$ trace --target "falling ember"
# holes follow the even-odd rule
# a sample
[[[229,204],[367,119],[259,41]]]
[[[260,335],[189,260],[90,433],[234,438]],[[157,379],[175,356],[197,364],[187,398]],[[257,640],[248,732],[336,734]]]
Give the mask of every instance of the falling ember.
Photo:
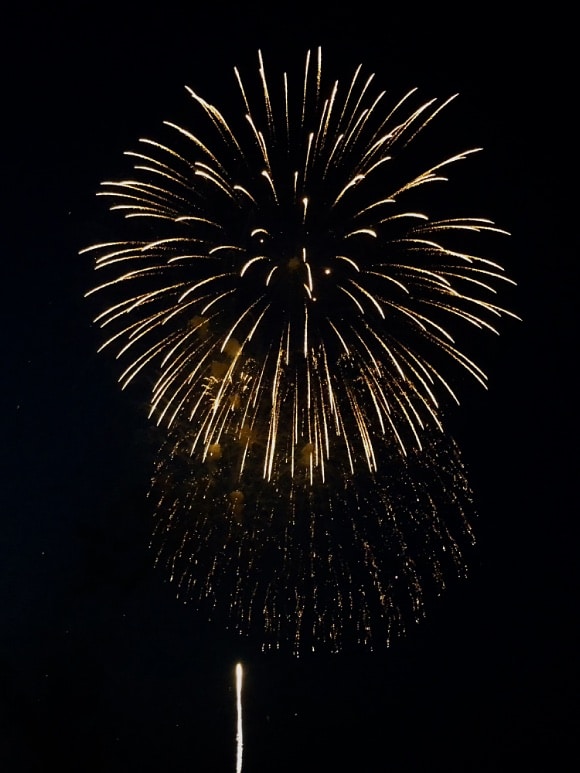
[[[243,670],[241,663],[237,663],[235,671],[236,675],[236,706],[237,718],[236,741],[236,773],[241,773],[242,769],[243,741],[242,716],[242,692]]]

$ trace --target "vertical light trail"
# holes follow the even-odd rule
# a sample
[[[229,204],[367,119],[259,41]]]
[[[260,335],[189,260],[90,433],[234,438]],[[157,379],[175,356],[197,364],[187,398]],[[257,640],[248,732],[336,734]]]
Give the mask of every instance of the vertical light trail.
[[[242,693],[243,671],[241,663],[237,663],[235,671],[236,677],[236,704],[237,720],[236,743],[236,773],[241,773],[242,769],[243,741],[242,718]]]

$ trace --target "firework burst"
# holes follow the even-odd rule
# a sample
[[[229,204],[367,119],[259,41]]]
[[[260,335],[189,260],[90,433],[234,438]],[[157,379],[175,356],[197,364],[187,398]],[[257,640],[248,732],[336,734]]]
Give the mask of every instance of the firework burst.
[[[404,606],[419,617],[425,575],[442,582],[441,553],[462,567],[457,539],[444,522],[456,521],[457,533],[469,534],[465,516],[470,497],[456,447],[442,436],[442,403],[457,399],[446,371],[452,364],[485,385],[485,374],[453,339],[458,326],[495,332],[499,317],[510,314],[495,303],[497,288],[508,280],[497,263],[466,248],[472,238],[506,233],[482,217],[433,217],[420,205],[445,180],[447,169],[478,150],[473,148],[443,159],[406,177],[402,174],[416,138],[451,100],[419,102],[415,90],[392,103],[358,67],[349,82],[324,84],[320,51],[307,55],[304,72],[295,85],[284,73],[275,88],[260,54],[256,88],[249,88],[235,69],[240,98],[237,121],[191,90],[195,130],[166,121],[166,141],[141,140],[138,150],[127,153],[134,162],[133,178],[103,183],[101,193],[130,222],[128,238],[88,248],[103,279],[91,292],[108,301],[97,321],[109,334],[103,346],[114,348],[126,364],[120,379],[123,386],[146,374],[153,378],[149,413],[167,435],[152,484],[159,514],[160,555],[189,594],[205,597],[216,607],[223,599],[240,629],[257,620],[272,644],[290,636],[297,652],[305,642],[328,640],[338,647],[348,628],[357,640],[369,640],[377,618],[387,639]]]

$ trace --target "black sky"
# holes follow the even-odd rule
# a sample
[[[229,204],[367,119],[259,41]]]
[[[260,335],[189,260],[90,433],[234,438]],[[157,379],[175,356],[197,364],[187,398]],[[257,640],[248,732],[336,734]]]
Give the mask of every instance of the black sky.
[[[233,671],[237,658],[246,664],[244,772],[341,770],[487,772],[530,769],[578,769],[578,632],[576,379],[578,239],[564,204],[573,202],[575,163],[571,125],[570,20],[553,6],[542,15],[513,17],[488,9],[371,11],[363,2],[330,14],[291,5],[254,14],[240,7],[160,4],[153,11],[93,4],[9,13],[5,20],[3,209],[5,437],[0,535],[0,763],[5,771],[233,771],[235,729]],[[112,360],[96,354],[100,339],[83,294],[92,284],[91,266],[76,253],[100,235],[105,213],[93,196],[100,181],[124,171],[121,153],[183,107],[185,83],[216,100],[232,85],[234,64],[254,72],[260,46],[267,61],[301,61],[307,48],[322,45],[327,63],[349,74],[361,60],[395,94],[416,85],[427,95],[462,94],[454,111],[468,146],[482,144],[486,152],[471,170],[476,179],[472,200],[513,234],[500,256],[519,286],[510,301],[524,323],[507,323],[500,339],[486,340],[481,353],[491,379],[488,393],[466,384],[462,408],[449,418],[470,470],[479,510],[470,575],[430,608],[427,620],[387,650],[302,659],[261,654],[256,642],[225,633],[180,603],[160,572],[152,568],[146,498],[152,450],[145,413],[136,393],[119,393]]]

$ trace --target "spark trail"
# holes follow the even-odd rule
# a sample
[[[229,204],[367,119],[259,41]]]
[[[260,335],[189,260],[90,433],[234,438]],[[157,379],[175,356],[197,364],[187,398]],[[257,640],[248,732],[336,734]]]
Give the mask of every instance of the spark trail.
[[[237,718],[236,741],[236,773],[242,773],[243,751],[243,736],[242,713],[242,697],[243,675],[242,663],[237,663],[235,671],[236,677],[236,714]]]

